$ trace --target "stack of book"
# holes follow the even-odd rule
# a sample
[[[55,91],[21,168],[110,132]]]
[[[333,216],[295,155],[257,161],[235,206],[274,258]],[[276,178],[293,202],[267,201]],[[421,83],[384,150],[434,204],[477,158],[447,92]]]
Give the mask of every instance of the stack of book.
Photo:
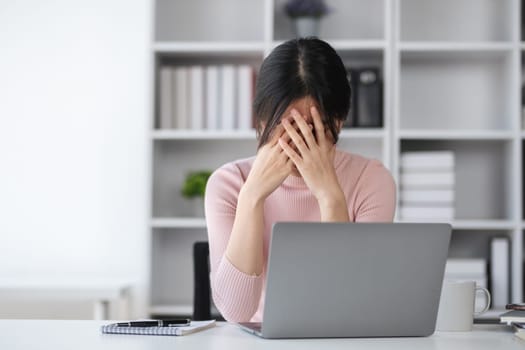
[[[248,65],[224,65],[196,66],[161,66],[159,73],[159,113],[158,128],[163,129],[223,130],[248,130],[253,128],[252,102],[254,97],[255,83],[255,69]]]
[[[525,310],[521,309],[515,309],[505,313],[500,316],[500,322],[505,323],[513,328],[515,336],[521,339],[525,340]],[[519,306],[523,307],[523,303]]]
[[[449,258],[446,263],[444,280],[453,281],[475,281],[476,286],[487,288],[488,287],[487,268],[487,263],[485,259],[477,258]],[[482,293],[476,293],[476,305],[486,305],[485,295]]]
[[[455,169],[455,159],[453,151],[428,151],[424,152],[403,152],[401,156],[400,168],[401,172],[400,187],[401,186],[399,215],[401,220],[408,221],[441,221],[448,222],[454,219],[455,213],[454,207]]]

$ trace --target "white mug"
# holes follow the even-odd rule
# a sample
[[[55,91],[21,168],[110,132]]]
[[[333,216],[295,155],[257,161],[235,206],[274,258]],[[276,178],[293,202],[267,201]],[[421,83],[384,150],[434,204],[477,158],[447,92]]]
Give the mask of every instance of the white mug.
[[[487,311],[491,302],[491,297],[489,292],[486,288],[480,287],[476,287],[475,281],[444,281],[439,306],[436,326],[436,330],[441,331],[472,331],[473,317],[481,314]],[[485,306],[479,311],[475,311],[475,296],[477,291],[482,291],[485,295]]]

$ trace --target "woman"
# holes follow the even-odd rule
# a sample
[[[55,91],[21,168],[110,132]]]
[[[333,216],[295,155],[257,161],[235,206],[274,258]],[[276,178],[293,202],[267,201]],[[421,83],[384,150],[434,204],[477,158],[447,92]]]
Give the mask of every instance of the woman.
[[[234,322],[262,322],[269,239],[273,223],[280,221],[371,222],[389,222],[393,220],[395,208],[395,185],[391,175],[380,162],[336,149],[338,135],[350,108],[350,88],[343,63],[333,48],[325,42],[315,38],[290,40],[275,48],[262,64],[257,82],[254,109],[257,125],[258,149],[256,157],[231,162],[217,169],[209,179],[206,190],[205,207],[210,249],[211,281],[212,293],[215,304],[226,320]]]

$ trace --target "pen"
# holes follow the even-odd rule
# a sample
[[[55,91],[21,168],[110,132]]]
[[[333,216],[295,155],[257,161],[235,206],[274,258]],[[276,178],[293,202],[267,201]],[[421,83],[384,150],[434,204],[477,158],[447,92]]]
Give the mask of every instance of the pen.
[[[170,320],[161,320],[139,321],[134,321],[115,323],[119,327],[175,327],[186,326],[190,325],[190,319],[174,319]]]

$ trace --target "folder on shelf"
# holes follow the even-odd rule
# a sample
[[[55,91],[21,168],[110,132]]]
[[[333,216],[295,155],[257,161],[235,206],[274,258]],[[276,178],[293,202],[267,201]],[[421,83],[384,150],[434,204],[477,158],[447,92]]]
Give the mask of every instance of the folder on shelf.
[[[188,118],[189,103],[188,100],[188,69],[185,67],[177,67],[174,73],[175,87],[174,92],[175,96],[174,100],[175,110],[175,125],[177,129],[185,129],[189,127]]]
[[[221,71],[222,71],[221,90],[221,121],[220,125],[222,130],[231,130],[235,129],[235,106],[236,102],[235,95],[235,66],[231,65],[223,65]]]
[[[191,321],[190,326],[174,327],[120,327],[114,324],[104,325],[101,328],[101,332],[105,334],[120,334],[143,335],[179,336],[181,336],[193,333],[214,327],[216,324],[215,320],[209,320],[205,321]]]
[[[491,283],[492,305],[495,308],[504,308],[509,301],[509,284],[510,280],[509,275],[509,255],[509,239],[506,237],[495,237],[490,241],[491,258],[490,271]]]
[[[238,93],[237,98],[237,102],[238,106],[237,111],[237,121],[238,129],[243,130],[248,130],[252,128],[252,102],[254,93],[252,89],[253,87],[252,78],[253,80],[253,70],[251,66],[247,65],[241,65],[236,69],[238,69],[237,76],[238,81],[237,88]]]
[[[204,123],[204,71],[202,66],[192,66],[189,71],[190,93],[190,99],[189,97],[190,105],[190,123],[189,127],[194,130],[202,130]]]
[[[219,66],[207,66],[206,70],[206,120],[205,125],[206,129],[214,130],[218,129],[219,123],[219,111],[220,109],[219,104],[220,102],[219,97],[220,83]]]
[[[173,105],[173,78],[172,80],[173,68],[165,66],[160,69],[159,78],[159,121],[158,128],[163,129],[169,129],[173,127],[173,112],[174,114]]]

